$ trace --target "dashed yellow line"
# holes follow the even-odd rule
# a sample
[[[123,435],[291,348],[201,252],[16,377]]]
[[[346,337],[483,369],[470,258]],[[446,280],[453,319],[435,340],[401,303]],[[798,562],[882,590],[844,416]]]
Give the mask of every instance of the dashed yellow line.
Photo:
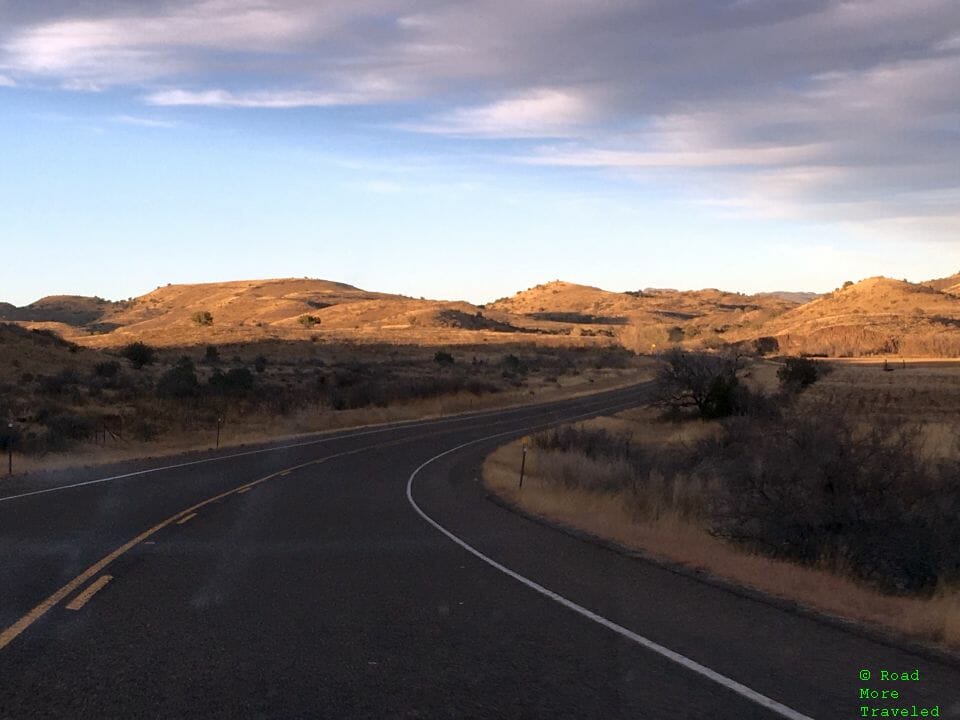
[[[239,491],[237,487],[195,504],[173,515],[155,525],[114,550],[56,591],[11,625],[0,632],[0,650],[3,649],[28,628],[47,613],[55,606],[114,561],[136,546],[164,528],[179,521],[205,506],[216,502]],[[307,462],[271,474],[249,483],[245,487],[250,488],[274,478],[286,475],[293,471],[313,465],[318,465],[337,458],[356,454],[373,449],[387,447],[409,442],[412,438],[403,438],[345,451]]]
[[[177,525],[181,525],[187,522],[193,518],[198,514],[195,512],[183,517],[176,522]]]
[[[66,607],[68,610],[78,611],[100,590],[108,583],[112,580],[112,576],[108,575],[104,575],[100,577],[74,598]]]

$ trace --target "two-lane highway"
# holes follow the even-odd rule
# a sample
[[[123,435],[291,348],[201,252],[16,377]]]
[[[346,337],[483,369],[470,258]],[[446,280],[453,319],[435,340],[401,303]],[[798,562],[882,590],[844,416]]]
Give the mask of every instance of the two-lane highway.
[[[940,705],[941,717],[960,717],[960,671],[570,537],[492,504],[475,479],[483,456],[498,444],[539,427],[641,403],[645,390],[641,386],[543,405],[345,432],[250,450],[155,464],[135,463],[98,474],[55,473],[0,490],[0,718],[70,717],[266,717],[275,718],[366,717],[826,718],[859,717],[860,668],[920,668],[924,679],[903,690],[909,705]]]

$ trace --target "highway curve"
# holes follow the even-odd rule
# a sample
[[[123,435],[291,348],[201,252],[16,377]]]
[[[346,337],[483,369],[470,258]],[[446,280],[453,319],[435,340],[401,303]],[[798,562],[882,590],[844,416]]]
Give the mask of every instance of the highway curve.
[[[527,519],[488,500],[477,479],[483,456],[504,441],[548,425],[642,403],[647,388],[640,386],[530,407],[356,430],[254,448],[0,481],[0,718],[862,718],[860,707],[939,708],[940,717],[960,717],[960,669],[946,660],[935,660],[590,543]],[[862,687],[900,691],[900,700],[860,700]],[[880,671],[916,671],[919,681],[878,681]],[[871,670],[872,680],[860,681],[860,670]]]

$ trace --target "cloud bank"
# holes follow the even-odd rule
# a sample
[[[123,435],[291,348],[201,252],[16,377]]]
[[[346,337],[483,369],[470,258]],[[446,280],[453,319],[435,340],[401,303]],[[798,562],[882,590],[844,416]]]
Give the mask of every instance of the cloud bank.
[[[408,119],[392,123],[398,132],[489,139],[494,153],[499,139],[523,139],[524,149],[503,149],[505,160],[554,167],[580,167],[670,182],[731,213],[866,224],[933,237],[956,238],[960,219],[960,4],[953,0],[637,0],[418,1],[384,0],[261,0],[142,3],[115,0],[99,3],[19,3],[0,11],[0,86],[53,86],[75,91],[126,87],[147,106],[275,109],[356,105],[402,109]]]

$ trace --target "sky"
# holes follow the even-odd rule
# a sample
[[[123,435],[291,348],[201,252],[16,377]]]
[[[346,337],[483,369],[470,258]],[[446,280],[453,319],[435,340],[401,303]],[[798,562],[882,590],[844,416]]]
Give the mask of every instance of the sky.
[[[318,277],[411,296],[488,301],[555,278],[620,290],[656,287],[828,291],[844,282],[880,274],[917,281],[960,271],[960,4],[954,0],[481,0],[219,0],[143,2],[124,0],[0,0],[0,300],[23,305],[47,294],[88,294],[122,300],[170,283],[277,277]]]

